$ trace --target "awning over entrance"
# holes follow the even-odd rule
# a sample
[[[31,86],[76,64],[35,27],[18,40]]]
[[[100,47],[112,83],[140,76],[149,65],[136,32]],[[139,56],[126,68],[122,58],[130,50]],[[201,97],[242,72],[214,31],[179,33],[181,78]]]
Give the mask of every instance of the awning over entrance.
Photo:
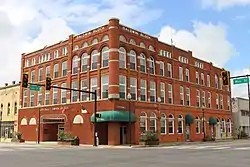
[[[191,125],[194,121],[194,119],[192,115],[188,114],[185,116],[185,121],[186,125]]]
[[[213,125],[217,124],[217,120],[213,117],[210,117],[209,120],[209,125]]]
[[[129,122],[129,112],[127,111],[120,111],[113,110],[109,111],[105,111],[97,112],[101,117],[96,119],[97,122]],[[136,117],[134,113],[131,112],[131,122],[135,122],[136,121]],[[91,122],[94,122],[95,120],[95,116],[93,113],[91,117]]]

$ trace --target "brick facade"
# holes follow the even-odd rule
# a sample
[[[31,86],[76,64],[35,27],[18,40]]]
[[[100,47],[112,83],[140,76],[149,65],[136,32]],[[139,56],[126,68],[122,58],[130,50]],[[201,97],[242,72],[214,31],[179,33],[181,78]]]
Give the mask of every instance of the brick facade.
[[[21,75],[28,72],[31,81],[32,77],[32,71],[34,71],[34,82],[44,83],[45,77],[45,68],[51,65],[50,74],[53,84],[60,86],[65,83],[67,87],[72,87],[72,83],[77,83],[75,88],[82,89],[91,90],[91,78],[97,77],[97,83],[92,84],[92,90],[96,89],[98,94],[98,111],[113,110],[129,110],[129,102],[132,111],[137,117],[136,123],[132,125],[132,142],[138,144],[140,136],[140,116],[143,111],[147,116],[147,129],[150,129],[150,119],[155,120],[156,130],[160,131],[161,124],[160,117],[164,114],[168,118],[170,114],[174,116],[174,134],[169,134],[168,119],[166,121],[166,132],[160,136],[160,142],[181,141],[186,141],[186,135],[185,116],[188,114],[192,115],[194,119],[197,117],[202,118],[202,112],[201,105],[197,106],[196,90],[200,90],[200,104],[202,100],[202,91],[205,91],[205,110],[206,130],[207,134],[211,134],[211,127],[208,123],[209,118],[213,117],[218,120],[218,124],[213,128],[215,137],[221,138],[217,131],[222,127],[223,121],[231,123],[225,125],[225,132],[221,133],[222,137],[230,137],[232,114],[230,101],[231,97],[230,88],[224,87],[220,88],[220,84],[219,80],[222,69],[214,67],[212,63],[205,62],[192,56],[192,52],[182,50],[174,46],[168,45],[160,42],[155,38],[119,24],[119,19],[110,19],[109,24],[79,35],[70,35],[67,40],[31,53],[22,55]],[[58,100],[53,99],[53,90],[50,91],[50,96],[46,102],[45,97],[45,91],[43,87],[41,94],[41,114],[61,114],[62,110],[66,116],[65,129],[80,137],[81,143],[90,144],[93,142],[93,126],[90,121],[90,117],[93,113],[94,105],[93,101],[87,97],[86,102],[79,93],[73,98],[72,92],[67,91],[66,96],[66,100],[67,104],[61,104],[61,90],[58,90]],[[29,90],[24,95],[24,89],[20,86],[20,103],[22,107],[19,111],[19,131],[22,132],[25,140],[37,141],[37,124],[29,125],[29,121],[32,117],[38,120],[38,91],[31,95]],[[120,141],[119,137],[120,123],[108,123],[108,128],[106,136],[108,139],[108,144],[117,145]],[[196,120],[190,127],[190,140],[200,140],[204,137],[202,133],[196,133]],[[181,115],[183,119],[182,134],[175,133],[178,127],[178,117]],[[105,95],[105,83],[102,83],[102,77],[107,75],[108,81],[108,98],[103,98]],[[216,94],[223,97],[223,104],[221,109],[216,107]],[[80,124],[72,124],[76,115],[81,115],[84,121]],[[168,84],[172,84],[172,97],[173,104],[169,104]],[[146,81],[146,90],[145,96],[143,96],[141,84],[141,78]],[[186,88],[190,89],[190,107],[186,103]],[[122,74],[125,78],[125,90],[119,89],[122,85],[119,80]],[[105,66],[105,56],[106,52],[102,48],[109,47],[108,54],[108,65]],[[143,70],[141,54],[145,55],[146,59],[145,73]],[[129,92],[137,99],[129,101],[125,98]],[[180,87],[183,87],[184,93],[183,106],[181,103]],[[121,61],[122,55],[122,46],[126,51],[126,60]],[[130,86],[130,77],[134,78],[136,83],[136,87]],[[179,67],[183,68],[183,81],[180,80]],[[46,53],[50,53],[50,60],[42,61],[41,55],[46,60]],[[171,64],[171,77],[168,76],[168,67],[167,63]],[[63,77],[63,61],[67,66],[67,70]],[[151,98],[150,95],[150,81],[155,84],[155,88],[151,90]],[[186,77],[186,69],[189,69],[189,81],[185,81]],[[201,73],[204,73],[204,85],[201,85]],[[215,75],[218,75],[218,89],[215,85]],[[209,108],[208,92],[211,93],[211,104]],[[199,75],[199,83],[196,85],[196,71]],[[207,75],[210,75],[210,86],[207,85]],[[160,86],[164,83],[165,92],[162,93]],[[82,105],[87,111],[87,113],[81,113]],[[153,60],[154,67],[150,69],[150,60]],[[23,118],[27,118],[27,125],[23,122],[21,125]],[[132,62],[134,53],[136,54],[135,63]],[[55,64],[58,64],[58,70],[53,70]],[[158,97],[162,98],[163,102],[157,102]],[[57,49],[59,57],[53,55]],[[164,63],[164,70],[161,70],[161,63]],[[65,52],[64,47],[67,47],[67,53],[63,56]],[[39,73],[39,69],[43,69],[43,74]],[[154,70],[154,74],[150,74],[150,70]],[[81,84],[86,80],[85,87]],[[77,60],[75,56],[79,58],[78,62],[72,60]],[[59,104],[51,104],[56,101]],[[43,81],[38,81],[39,77]],[[150,103],[150,99],[155,101]],[[83,59],[84,52],[86,57]],[[125,68],[120,65],[123,63]],[[68,109],[63,110],[64,106]],[[43,132],[41,134],[43,140]],[[36,59],[35,64],[33,59]]]

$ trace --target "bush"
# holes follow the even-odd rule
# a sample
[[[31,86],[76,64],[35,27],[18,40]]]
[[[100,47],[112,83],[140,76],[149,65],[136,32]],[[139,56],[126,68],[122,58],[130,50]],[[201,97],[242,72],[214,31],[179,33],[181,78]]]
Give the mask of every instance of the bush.
[[[69,139],[73,139],[73,135],[65,132],[64,131],[60,131],[59,133],[58,131],[58,139],[59,141],[63,141]]]
[[[21,140],[22,138],[22,133],[21,132],[17,132],[16,136],[18,140]]]
[[[140,141],[141,142],[145,142],[146,145],[158,145],[159,143],[159,139],[157,133],[151,131],[147,131],[146,134],[142,135],[141,134]]]

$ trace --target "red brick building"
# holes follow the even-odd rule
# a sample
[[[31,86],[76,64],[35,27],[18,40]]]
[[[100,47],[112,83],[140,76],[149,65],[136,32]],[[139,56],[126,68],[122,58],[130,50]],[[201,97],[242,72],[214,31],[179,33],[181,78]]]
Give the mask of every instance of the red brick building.
[[[111,18],[108,24],[85,33],[78,35],[70,35],[68,39],[52,46],[47,46],[32,53],[22,54],[21,74],[28,73],[30,82],[45,84],[45,76],[51,76],[53,85],[93,91],[97,89],[98,97],[97,111],[101,114],[101,118],[97,118],[97,130],[100,144],[116,145],[129,143],[129,134],[134,144],[138,144],[140,136],[146,131],[153,130],[160,134],[160,142],[183,141],[194,141],[203,139],[203,119],[204,121],[206,135],[212,135],[218,138],[231,137],[232,131],[231,93],[229,87],[222,86],[220,75],[222,69],[215,67],[210,63],[198,59],[192,56],[192,52],[183,50],[176,47],[162,43],[158,39],[120,24],[118,19]],[[47,91],[43,87],[39,92],[21,88],[20,97],[21,108],[19,112],[19,132],[23,132],[23,138],[27,141],[37,141],[38,115],[40,109],[41,116],[41,127],[40,131],[41,141],[50,141],[57,140],[57,134],[60,129],[79,137],[82,144],[93,144],[94,101],[92,96],[85,93],[71,92],[58,89]],[[128,127],[128,114],[130,110],[132,115],[132,124],[131,133]],[[131,99],[126,98],[130,92]]]

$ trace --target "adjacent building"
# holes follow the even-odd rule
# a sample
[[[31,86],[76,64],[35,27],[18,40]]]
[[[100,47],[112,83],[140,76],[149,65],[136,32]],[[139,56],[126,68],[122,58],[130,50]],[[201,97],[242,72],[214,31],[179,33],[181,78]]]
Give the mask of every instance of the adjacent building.
[[[93,91],[97,91],[98,96],[97,108],[102,118],[97,118],[97,132],[100,144],[118,145],[131,143],[138,144],[141,135],[150,130],[159,134],[161,142],[184,141],[191,141],[202,140],[204,135],[219,138],[231,137],[232,129],[231,95],[229,87],[222,85],[221,73],[222,69],[215,67],[212,63],[206,62],[192,56],[192,52],[183,50],[174,46],[163,43],[156,38],[120,24],[118,19],[112,17],[106,25],[78,35],[70,35],[68,39],[36,51],[22,55],[21,74],[28,73],[30,82],[44,84],[46,76],[52,77],[52,84],[63,87]],[[93,144],[94,99],[93,95],[56,89],[46,91],[43,87],[38,91],[20,88],[20,101],[22,107],[19,111],[19,131],[23,133],[23,139],[30,141],[36,141],[38,137],[38,121],[40,112],[40,135],[42,141],[50,141],[57,140],[58,131],[63,130],[79,137],[82,144]],[[129,112],[131,116],[132,126],[130,127],[128,122]],[[205,125],[203,130],[203,120]]]
[[[20,84],[13,81],[12,84],[10,84],[6,83],[5,86],[1,87],[0,88],[0,135],[1,141],[8,141],[12,138],[16,136],[15,135],[17,131],[18,110],[19,104],[19,100]]]
[[[250,135],[250,121],[249,104],[249,99],[239,98],[241,97],[237,97],[232,99],[232,107],[233,117],[235,132],[236,132],[235,134],[236,136],[239,131],[242,131],[247,134]]]

